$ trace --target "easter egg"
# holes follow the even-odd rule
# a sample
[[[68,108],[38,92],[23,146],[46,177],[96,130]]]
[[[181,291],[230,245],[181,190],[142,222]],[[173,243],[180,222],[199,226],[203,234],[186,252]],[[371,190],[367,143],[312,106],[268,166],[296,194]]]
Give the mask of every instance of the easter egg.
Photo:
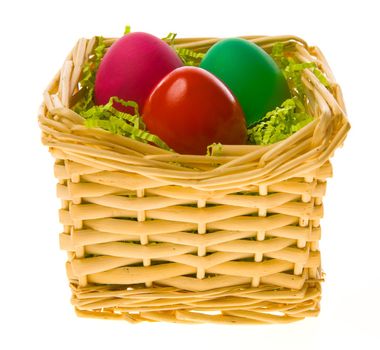
[[[272,58],[263,49],[247,40],[239,38],[229,38],[218,42],[210,48],[202,60],[200,66],[212,73],[225,83],[236,97],[240,104],[244,112],[248,126],[265,116],[266,113],[281,105],[283,101],[290,97],[290,93],[286,80],[281,71]]]
[[[223,144],[245,144],[247,138],[246,121],[242,110],[236,99],[226,86],[212,74],[198,67],[181,67],[168,74],[155,88],[146,102],[142,116],[148,130],[159,137],[178,153],[189,154],[206,154],[208,145],[219,142]]]
[[[141,110],[149,94],[162,78],[175,69],[182,66],[182,62],[173,49],[166,43],[153,35],[141,32],[134,32],[126,35],[116,41],[109,49],[102,60],[96,75],[95,86],[95,101],[97,105],[105,104],[109,101],[110,97],[116,96],[126,101],[131,100],[137,102]],[[126,107],[116,103],[114,105],[118,110],[126,111]]]

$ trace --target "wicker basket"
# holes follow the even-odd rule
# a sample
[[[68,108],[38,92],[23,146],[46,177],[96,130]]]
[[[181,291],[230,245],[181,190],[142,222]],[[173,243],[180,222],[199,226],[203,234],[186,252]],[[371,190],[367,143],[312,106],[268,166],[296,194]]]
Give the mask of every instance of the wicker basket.
[[[329,160],[337,147],[342,145],[350,126],[346,118],[341,92],[320,50],[309,46],[302,39],[291,36],[252,36],[247,38],[269,51],[275,42],[294,43],[299,61],[315,62],[330,82],[330,89],[325,88],[309,69],[304,70],[302,77],[309,101],[308,110],[316,119],[286,140],[267,146],[248,146],[223,145],[218,155],[206,156],[181,155],[99,129],[88,129],[83,124],[83,118],[70,109],[77,91],[83,65],[94,49],[95,38],[78,42],[45,92],[39,120],[42,131],[42,140],[56,160],[54,168],[58,182],[57,195],[63,201],[59,216],[64,229],[60,236],[60,247],[68,252],[67,272],[72,292],[72,302],[79,316],[126,320],[130,322],[157,321],[188,323],[218,323],[239,324],[288,323],[319,314],[323,275],[318,245],[321,235],[322,200],[326,187],[326,179],[333,174]],[[217,38],[176,39],[175,46],[204,51],[216,42]],[[105,39],[109,47],[116,39]]]

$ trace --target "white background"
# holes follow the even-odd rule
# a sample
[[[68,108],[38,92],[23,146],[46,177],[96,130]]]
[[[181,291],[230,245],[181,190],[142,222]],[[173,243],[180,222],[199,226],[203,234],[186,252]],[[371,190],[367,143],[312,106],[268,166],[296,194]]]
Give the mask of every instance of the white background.
[[[380,281],[379,172],[380,112],[379,36],[379,12],[375,7],[376,1],[237,1],[137,1],[0,1],[0,94],[1,124],[0,203],[1,207],[0,294],[1,312],[0,349],[21,349],[25,347],[44,349],[103,349],[132,348],[179,349],[277,349],[316,349],[358,346],[368,349],[378,348],[380,340]],[[325,216],[322,222],[322,263],[327,274],[323,289],[322,310],[319,317],[288,325],[248,326],[182,325],[144,323],[136,325],[120,322],[77,318],[69,302],[70,294],[64,269],[65,253],[59,250],[58,235],[61,229],[58,220],[59,203],[55,196],[55,180],[53,176],[53,160],[41,143],[37,120],[38,107],[42,100],[42,93],[79,37],[106,36],[120,36],[128,23],[134,31],[146,31],[161,37],[170,32],[177,32],[179,36],[232,36],[248,34],[294,34],[321,48],[343,90],[352,129],[342,149],[338,149],[333,160],[334,178],[330,179],[324,203]]]

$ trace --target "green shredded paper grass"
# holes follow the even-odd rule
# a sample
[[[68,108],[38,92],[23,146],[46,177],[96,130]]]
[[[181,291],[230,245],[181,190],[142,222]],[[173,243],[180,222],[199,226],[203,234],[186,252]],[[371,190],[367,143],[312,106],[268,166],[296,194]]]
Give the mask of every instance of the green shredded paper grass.
[[[111,97],[107,104],[98,106],[96,104],[87,110],[82,112],[82,115],[85,119],[85,126],[92,128],[101,128],[116,134],[130,137],[131,138],[146,143],[150,142],[164,149],[170,150],[170,148],[157,136],[145,131],[145,126],[139,114],[137,102],[131,101],[125,101],[116,97]],[[132,107],[134,110],[134,114],[125,113],[118,110],[112,106],[114,102],[120,103],[125,107]]]
[[[287,80],[293,96],[285,101],[274,110],[269,112],[260,120],[248,128],[248,142],[252,144],[266,145],[281,141],[292,135],[313,120],[313,117],[306,112],[305,104],[306,100],[301,76],[304,69],[310,69],[324,86],[329,87],[328,81],[324,74],[320,71],[314,62],[298,62],[293,54],[291,46],[276,42],[272,49],[271,55],[278,65]],[[135,101],[125,101],[115,96],[111,98],[107,104],[97,106],[94,102],[94,89],[96,73],[106,50],[106,46],[103,38],[99,36],[96,40],[94,52],[84,65],[80,85],[81,96],[77,103],[73,106],[73,110],[85,118],[85,126],[92,128],[101,128],[116,134],[129,137],[145,143],[150,143],[167,150],[171,150],[159,137],[148,132],[139,113],[139,107]],[[174,42],[176,37],[176,33],[169,33],[163,40],[175,49],[185,66],[199,66],[204,54],[190,49],[174,47]],[[222,146],[220,143],[215,143],[207,147],[207,155],[217,155]],[[134,110],[134,114],[124,113],[113,107],[114,101]],[[130,33],[130,26],[125,26],[125,34]]]
[[[177,33],[169,33],[166,37],[162,39],[164,41],[174,48],[177,54],[180,58],[185,66],[199,66],[200,63],[205,54],[200,52],[197,52],[193,50],[185,48],[176,48],[174,45],[174,41],[176,37]]]
[[[261,119],[258,123],[248,130],[248,134],[249,142],[253,144],[266,145],[271,144],[283,140],[302,128],[314,119],[313,117],[306,113],[303,105],[297,96],[284,101],[282,105],[274,110],[267,113],[265,117]]]
[[[266,145],[275,143],[285,139],[292,135],[313,120],[313,117],[306,112],[305,103],[305,95],[304,86],[302,82],[302,71],[305,69],[310,69],[324,86],[329,87],[327,79],[317,67],[314,62],[298,62],[292,54],[290,48],[286,49],[284,43],[275,43],[272,49],[271,55],[278,65],[286,78],[290,88],[293,87],[292,91],[293,97],[284,101],[281,105],[274,110],[269,112],[260,120],[248,129],[248,139],[250,143],[260,145]]]

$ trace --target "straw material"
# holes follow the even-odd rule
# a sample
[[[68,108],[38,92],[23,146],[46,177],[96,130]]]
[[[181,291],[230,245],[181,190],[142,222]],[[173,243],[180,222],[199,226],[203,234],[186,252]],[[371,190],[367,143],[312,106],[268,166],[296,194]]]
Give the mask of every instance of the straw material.
[[[93,52],[95,40],[80,39],[45,92],[39,118],[43,141],[56,160],[54,170],[58,181],[57,194],[63,203],[59,218],[64,227],[60,237],[60,247],[68,252],[67,272],[72,292],[72,302],[79,316],[126,320],[130,322],[157,321],[188,323],[210,322],[236,324],[288,323],[318,314],[323,276],[318,245],[321,236],[322,198],[325,193],[327,178],[332,176],[330,158],[337,147],[341,146],[350,127],[346,117],[341,92],[321,51],[316,47],[310,47],[301,39],[291,36],[252,36],[247,38],[269,51],[275,42],[293,42],[300,62],[315,62],[321,71],[325,73],[330,84],[330,90],[324,87],[309,69],[305,69],[302,76],[309,102],[306,108],[316,119],[286,140],[269,146],[246,145],[223,145],[217,156],[181,155],[102,130],[86,128],[82,117],[71,110],[79,91],[78,83],[84,63]],[[215,38],[176,39],[175,45],[204,52],[219,39]],[[105,39],[108,47],[116,39]]]

